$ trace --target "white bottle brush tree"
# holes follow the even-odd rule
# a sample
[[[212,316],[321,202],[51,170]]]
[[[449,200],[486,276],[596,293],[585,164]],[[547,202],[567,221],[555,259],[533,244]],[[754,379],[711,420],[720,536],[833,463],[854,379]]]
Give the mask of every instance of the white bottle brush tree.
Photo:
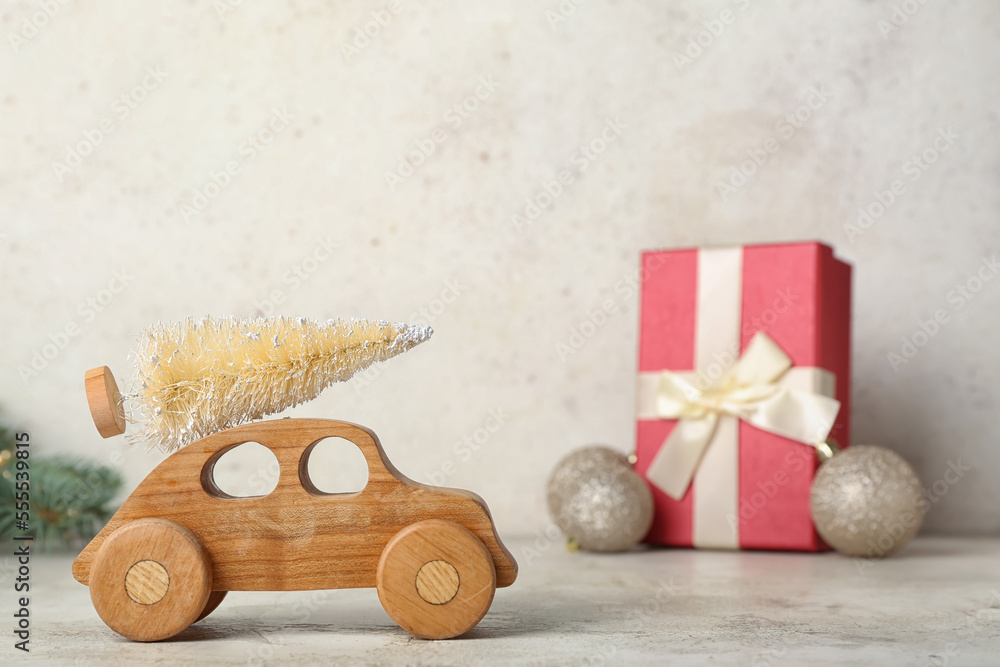
[[[335,319],[324,322],[284,317],[244,319],[221,317],[154,325],[142,332],[135,354],[137,375],[127,396],[132,407],[130,421],[144,423],[144,428],[129,439],[171,451],[215,432],[277,413],[315,398],[332,383],[346,380],[374,363],[387,360],[431,338],[431,327],[357,319]]]

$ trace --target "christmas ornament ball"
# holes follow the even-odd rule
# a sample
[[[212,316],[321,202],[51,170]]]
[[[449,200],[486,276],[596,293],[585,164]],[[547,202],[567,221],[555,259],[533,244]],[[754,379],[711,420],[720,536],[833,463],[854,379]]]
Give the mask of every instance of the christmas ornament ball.
[[[601,446],[591,446],[570,453],[557,464],[548,482],[547,497],[550,514],[558,527],[584,550],[602,552],[624,551],[636,545],[647,533],[653,521],[653,500],[651,492],[645,481],[633,470],[626,457],[617,451]]]
[[[811,506],[814,523],[821,537],[832,547],[843,554],[870,558],[887,556],[907,544],[919,532],[926,509],[921,482],[910,465],[896,453],[878,446],[860,445],[846,448],[821,466],[814,480],[811,491]]]

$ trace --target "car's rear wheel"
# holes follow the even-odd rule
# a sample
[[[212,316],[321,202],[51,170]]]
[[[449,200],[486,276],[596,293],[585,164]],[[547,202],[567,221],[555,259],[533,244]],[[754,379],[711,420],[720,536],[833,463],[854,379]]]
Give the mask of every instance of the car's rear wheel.
[[[477,625],[491,606],[496,586],[496,574],[492,557],[482,542],[466,528],[450,521],[432,519],[414,523],[399,531],[384,548],[378,565],[376,581],[379,598],[385,610],[398,625],[416,636],[428,639],[445,639],[463,634]]]
[[[201,621],[214,611],[221,603],[226,596],[227,591],[212,591],[204,608],[198,617],[195,622]]]
[[[157,641],[174,636],[192,624],[206,608],[212,589],[212,568],[208,557],[196,536],[188,529],[172,521],[156,518],[133,520],[109,535],[98,551],[90,573],[90,591],[93,604],[101,619],[112,629],[126,638],[138,641]]]

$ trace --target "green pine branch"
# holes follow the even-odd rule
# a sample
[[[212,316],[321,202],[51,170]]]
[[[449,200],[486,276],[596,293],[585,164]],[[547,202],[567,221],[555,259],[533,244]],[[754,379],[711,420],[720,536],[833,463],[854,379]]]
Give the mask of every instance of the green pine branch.
[[[29,531],[21,531],[16,528],[15,501],[16,465],[14,433],[0,426],[0,461],[4,462],[0,470],[0,538],[7,541],[15,535],[34,535],[37,549],[50,550],[81,547],[99,531],[115,511],[109,504],[123,485],[123,479],[119,472],[110,467],[73,457],[37,457],[33,455],[30,459],[30,496]]]

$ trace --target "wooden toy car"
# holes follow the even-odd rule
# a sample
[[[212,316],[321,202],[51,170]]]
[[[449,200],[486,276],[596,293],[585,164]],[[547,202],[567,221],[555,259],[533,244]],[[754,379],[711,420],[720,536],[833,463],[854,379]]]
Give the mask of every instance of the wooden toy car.
[[[367,428],[346,422],[321,419],[282,419],[253,423],[214,433],[173,453],[157,466],[141,483],[73,563],[73,577],[90,587],[92,602],[103,621],[122,636],[139,641],[158,641],[175,635],[214,611],[229,591],[280,591],[375,587],[384,609],[399,626],[422,638],[437,639],[459,636],[477,625],[491,605],[496,587],[510,586],[516,578],[517,564],[498,538],[486,503],[472,492],[432,487],[414,482],[398,472],[386,458],[376,435]],[[280,466],[278,486],[266,496],[234,497],[220,491],[213,478],[214,467],[225,451],[252,440],[272,450]],[[358,493],[332,494],[319,491],[308,477],[308,459],[316,443],[327,437],[341,437],[360,447],[370,471],[367,485]]]

